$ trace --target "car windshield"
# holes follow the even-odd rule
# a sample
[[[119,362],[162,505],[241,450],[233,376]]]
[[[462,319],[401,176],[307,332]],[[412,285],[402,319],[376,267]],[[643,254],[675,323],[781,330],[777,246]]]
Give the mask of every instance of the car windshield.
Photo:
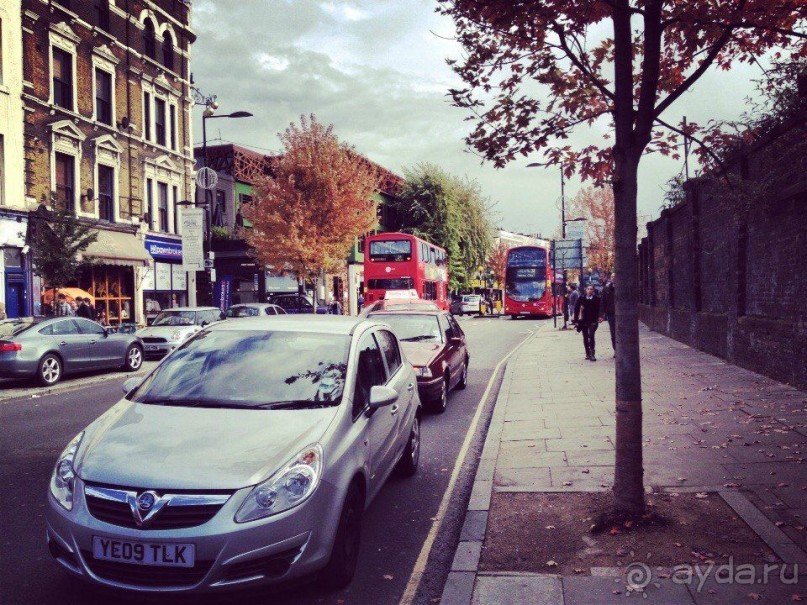
[[[411,301],[409,302],[387,302],[385,306],[386,310],[404,311],[433,310],[439,310],[439,308],[436,304],[428,302],[415,302]]]
[[[480,298],[478,295],[469,295],[463,297],[463,301],[466,302],[478,302]]]
[[[134,400],[145,404],[186,406],[191,407],[258,408],[264,409],[339,405],[345,381],[350,338],[345,335],[279,331],[214,330],[201,333],[166,359],[135,393]]]
[[[187,326],[194,325],[196,321],[196,313],[193,311],[187,311],[167,310],[159,313],[151,325],[156,326]]]
[[[32,317],[25,318],[13,319],[0,321],[0,339],[8,339],[20,334],[34,325],[35,325]]]
[[[252,307],[232,307],[226,310],[226,317],[252,317],[260,315],[259,309]]]
[[[433,342],[441,343],[443,342],[441,330],[440,330],[437,317],[433,315],[399,314],[393,314],[377,314],[371,316],[390,325],[400,341],[415,342]]]

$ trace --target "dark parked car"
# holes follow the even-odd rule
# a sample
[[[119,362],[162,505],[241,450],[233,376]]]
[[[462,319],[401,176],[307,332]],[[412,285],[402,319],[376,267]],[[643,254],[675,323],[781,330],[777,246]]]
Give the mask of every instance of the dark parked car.
[[[258,317],[264,315],[272,316],[277,315],[285,315],[286,311],[278,305],[266,303],[240,303],[232,306],[226,310],[225,315],[226,318]]]
[[[132,334],[115,333],[93,321],[78,317],[33,318],[29,317],[0,321],[0,378],[25,378],[34,377],[44,386],[54,385],[66,374],[116,368],[132,371],[140,370],[143,360],[143,345],[140,339]]]
[[[419,393],[422,401],[434,412],[443,413],[447,406],[449,392],[455,388],[464,389],[467,383],[468,367],[470,356],[468,351],[464,332],[448,311],[409,311],[372,313],[369,318],[388,324],[396,335],[405,354],[416,370]]]
[[[268,302],[279,306],[284,309],[287,314],[309,313],[313,313],[313,305],[310,299],[306,296],[298,294],[282,294],[270,297]],[[318,305],[315,313],[322,314],[327,314],[328,310],[326,306]]]

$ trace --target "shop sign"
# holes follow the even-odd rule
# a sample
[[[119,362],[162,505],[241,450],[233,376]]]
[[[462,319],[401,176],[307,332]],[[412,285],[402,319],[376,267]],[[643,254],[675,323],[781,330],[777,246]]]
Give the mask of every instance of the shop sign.
[[[182,242],[150,237],[147,236],[145,240],[145,248],[153,258],[158,259],[174,260],[181,261],[183,256],[182,253]]]

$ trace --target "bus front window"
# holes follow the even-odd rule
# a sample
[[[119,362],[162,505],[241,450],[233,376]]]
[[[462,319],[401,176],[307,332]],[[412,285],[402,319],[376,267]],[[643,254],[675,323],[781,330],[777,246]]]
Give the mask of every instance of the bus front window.
[[[532,302],[537,301],[544,297],[546,290],[546,279],[541,272],[542,269],[518,267],[518,268],[508,268],[506,279],[506,295],[517,302]]]

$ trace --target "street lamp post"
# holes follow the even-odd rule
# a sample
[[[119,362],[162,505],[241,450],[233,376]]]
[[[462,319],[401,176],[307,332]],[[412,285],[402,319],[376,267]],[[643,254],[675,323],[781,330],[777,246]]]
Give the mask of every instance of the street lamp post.
[[[208,161],[206,127],[206,120],[216,118],[247,118],[254,115],[247,111],[238,111],[227,114],[219,115],[213,115],[219,106],[216,95],[205,95],[197,88],[193,86],[192,90],[195,106],[202,106],[205,108],[202,115],[202,126],[203,140],[202,161],[204,169],[208,167]],[[206,208],[207,230],[205,239],[208,256],[212,251],[212,234],[213,204],[211,198],[211,189],[206,188],[204,196],[204,207]],[[212,304],[213,300],[213,290],[214,286],[212,278],[210,281],[210,290],[209,294]],[[210,269],[207,269],[208,275],[211,275]]]

